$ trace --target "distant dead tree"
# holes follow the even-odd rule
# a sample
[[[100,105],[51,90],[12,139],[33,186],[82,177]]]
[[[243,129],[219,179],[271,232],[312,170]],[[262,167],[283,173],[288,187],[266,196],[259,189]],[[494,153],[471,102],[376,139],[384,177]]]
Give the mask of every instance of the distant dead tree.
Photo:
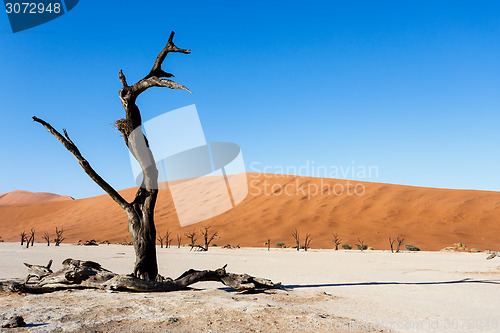
[[[190,252],[196,245],[195,243],[197,239],[196,235],[198,234],[194,231],[193,232],[187,233],[184,235],[189,239],[190,243],[190,247],[191,245]]]
[[[209,232],[209,229],[212,227],[210,226],[206,227],[204,227],[204,228],[200,230],[200,232],[204,239],[204,246],[198,246],[200,250],[204,251],[208,251],[209,246],[212,241],[218,236],[218,231],[216,231],[212,233]]]
[[[171,236],[171,232],[167,229],[167,230],[164,237],[165,243],[165,247],[168,248],[170,247],[172,240],[173,239],[169,236]]]
[[[359,250],[360,249],[362,251],[367,249],[367,245],[364,244],[364,240],[360,240],[360,238],[358,238],[358,240],[359,244],[356,244]]]
[[[182,247],[181,246],[181,244],[182,236],[178,234],[177,234],[177,240],[178,248]]]
[[[20,239],[21,244],[19,245],[23,245],[26,240],[27,235],[25,231],[24,231],[20,234],[21,240]]]
[[[160,247],[163,248],[163,244],[165,239],[164,236],[159,235],[161,234],[158,234],[157,239],[160,243]]]
[[[310,246],[310,242],[312,241],[311,236],[310,234],[306,234],[304,246],[304,250],[307,251]]]
[[[399,253],[400,251],[400,247],[403,243],[404,242],[404,238],[397,237],[397,240],[396,238],[398,245],[397,243],[397,248],[396,253]]]
[[[30,232],[30,236],[29,238],[25,237],[27,238],[26,244],[26,248],[30,248],[29,247],[31,243],[31,246],[33,246],[35,237],[35,230],[32,228],[31,228]]]
[[[48,232],[45,232],[43,236],[43,239],[47,242],[47,246],[50,246],[50,236]]]
[[[292,235],[296,242],[296,248],[298,252],[300,248],[300,239],[299,234],[297,229],[295,228],[293,232],[292,230]]]
[[[338,250],[338,248],[341,243],[342,239],[338,237],[337,233],[332,233],[333,237],[334,237],[332,241],[332,244],[333,242],[335,246],[335,250]]]
[[[395,241],[396,240],[392,240],[390,235],[389,237],[389,241],[390,245],[391,253],[394,253],[393,246],[393,245]]]
[[[271,241],[269,237],[267,240],[267,243],[268,251],[270,251],[270,247]]]
[[[56,237],[55,240],[54,238],[55,246],[59,246],[62,242],[64,239],[64,237],[62,237],[63,232],[63,228],[62,227],[60,231],[56,226]]]

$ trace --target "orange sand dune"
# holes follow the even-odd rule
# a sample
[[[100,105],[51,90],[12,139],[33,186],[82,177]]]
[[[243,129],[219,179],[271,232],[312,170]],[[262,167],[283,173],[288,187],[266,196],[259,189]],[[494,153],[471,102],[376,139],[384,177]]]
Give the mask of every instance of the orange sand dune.
[[[26,191],[16,190],[4,194],[0,194],[0,205],[9,204],[20,204],[51,201],[70,200],[74,200],[69,196],[63,196],[51,193],[43,192],[32,192]]]
[[[342,240],[354,247],[358,238],[376,249],[389,249],[388,236],[405,236],[405,243],[415,245],[424,250],[438,250],[457,242],[462,242],[470,248],[500,249],[500,192],[440,189],[329,179],[269,174],[248,174],[249,193],[246,199],[234,209],[200,223],[181,228],[168,190],[160,190],[156,211],[157,230],[163,235],[168,228],[174,237],[208,225],[219,232],[220,238],[214,242],[218,245],[263,246],[269,236],[271,243],[285,242],[287,246],[294,246],[291,230],[297,228],[302,237],[307,233],[312,234],[312,248],[331,248],[332,233],[338,233]],[[115,242],[129,239],[126,215],[107,195],[83,199],[0,206],[0,236],[6,241],[15,241],[22,230],[36,229],[39,241],[43,232],[47,231],[53,234],[56,227],[64,227],[65,242],[93,239]],[[135,188],[119,191],[128,200],[133,200]],[[187,243],[187,238],[183,236],[182,244]]]

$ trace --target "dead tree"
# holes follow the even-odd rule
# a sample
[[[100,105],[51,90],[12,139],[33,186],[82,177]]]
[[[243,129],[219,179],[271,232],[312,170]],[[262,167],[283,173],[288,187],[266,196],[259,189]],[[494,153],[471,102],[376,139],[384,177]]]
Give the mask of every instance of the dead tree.
[[[165,243],[165,247],[168,248],[170,247],[172,240],[170,236],[171,236],[171,232],[167,229],[167,230],[164,237]]]
[[[213,232],[210,236],[209,228],[210,230],[211,226],[210,226],[206,227],[204,227],[204,228],[200,230],[200,232],[204,239],[204,246],[199,246],[201,251],[208,251],[209,246],[212,241],[218,236],[218,231]]]
[[[154,281],[164,280],[158,273],[156,250],[156,230],[154,222],[154,212],[158,191],[158,172],[154,158],[141,127],[142,120],[140,111],[136,103],[137,98],[148,89],[154,87],[167,87],[173,89],[181,89],[189,91],[186,87],[166,78],[174,76],[164,71],[162,65],[168,53],[178,53],[189,54],[191,50],[178,48],[173,42],[174,32],[169,35],[168,42],[158,55],[149,73],[142,79],[133,85],[129,85],[122,71],[119,71],[119,79],[122,85],[119,94],[126,117],[115,121],[116,128],[120,131],[129,150],[141,167],[142,173],[142,182],[132,202],[128,202],[92,168],[71,139],[66,130],[63,130],[63,135],[53,128],[50,124],[34,116],[33,121],[40,123],[75,157],[82,168],[92,180],[104,190],[123,210],[126,214],[128,219],[128,228],[134,247],[136,259],[132,276],[119,276],[139,289],[146,285],[144,290],[153,291],[163,291],[178,290],[197,281],[210,281],[217,280],[227,284],[229,274],[223,269],[215,271],[188,271],[176,280],[172,280],[158,288]],[[53,274],[59,278],[58,283],[65,284],[70,276],[81,282],[83,280],[81,276],[76,277],[75,271],[79,266],[86,275],[87,266],[73,265],[71,259],[66,269],[72,269],[71,274],[67,271],[64,276]],[[245,278],[245,288],[256,285]],[[193,246],[195,240],[194,236],[190,239]],[[43,287],[45,283],[38,283],[38,287]],[[46,277],[49,281],[51,276]]]
[[[310,246],[310,242],[312,241],[311,236],[310,234],[306,234],[304,246],[304,250],[307,251]]]
[[[48,232],[45,232],[43,236],[43,239],[47,242],[47,246],[50,246],[50,236]]]
[[[360,240],[358,237],[358,240],[359,244],[356,244],[359,250],[360,249],[362,251],[367,249],[367,245],[364,244],[364,240]]]
[[[33,229],[32,228],[30,232],[31,234],[30,238],[31,240],[31,246],[35,245],[34,244],[35,236],[35,230]]]
[[[268,251],[270,251],[270,247],[271,241],[268,237],[267,242]]]
[[[20,234],[21,240],[20,239],[21,244],[20,245],[22,246],[26,240],[26,238],[27,236],[25,231],[24,231]]]
[[[195,231],[191,232],[184,235],[189,239],[190,243],[190,247],[191,245],[190,251],[193,250],[194,247],[196,247],[196,245],[195,243],[197,239],[196,235],[197,235]]]
[[[300,239],[299,234],[296,228],[295,228],[293,232],[292,231],[292,235],[296,242],[296,248],[298,252],[300,248]]]
[[[62,242],[64,239],[64,237],[62,237],[63,232],[63,228],[60,229],[62,230],[58,230],[57,226],[56,229],[56,238],[54,240],[55,246],[59,246]]]
[[[389,235],[389,241],[390,245],[391,253],[394,253],[393,246],[393,245],[395,241],[394,239],[393,241]]]
[[[335,249],[336,250],[338,250],[338,248],[341,243],[342,239],[338,237],[337,233],[332,233],[333,237],[334,237],[332,241],[334,243]]]
[[[404,238],[397,237],[397,248],[396,253],[399,253],[400,251],[400,247],[403,243],[404,242]]]
[[[181,244],[182,236],[178,234],[177,234],[177,240],[178,248],[182,247],[181,246]]]
[[[165,240],[164,236],[158,235],[157,239],[160,243],[160,247],[163,248],[164,238]]]
[[[128,84],[122,70],[119,71],[119,80],[123,84],[119,94],[125,113],[125,118],[120,119],[115,122],[117,129],[122,133],[124,140],[130,151],[141,167],[143,179],[133,201],[129,203],[91,167],[89,163],[82,155],[65,130],[63,136],[48,123],[36,117],[32,119],[41,124],[63,144],[66,149],[74,155],[83,169],[124,211],[127,215],[128,219],[129,230],[135,250],[136,260],[133,273],[135,277],[147,280],[153,280],[157,278],[158,272],[155,243],[156,243],[156,231],[154,221],[154,212],[158,191],[158,173],[153,155],[141,127],[142,119],[136,101],[140,94],[153,87],[167,87],[173,89],[181,89],[189,91],[186,87],[166,78],[174,76],[162,70],[162,65],[169,52],[189,54],[191,50],[178,48],[173,42],[174,33],[172,32],[165,47],[158,55],[151,70],[143,79],[132,85]]]
[[[30,235],[29,239],[26,235],[27,242],[26,240],[26,248],[29,248],[30,244],[32,247],[34,242],[35,236],[35,230],[32,228],[30,231]]]

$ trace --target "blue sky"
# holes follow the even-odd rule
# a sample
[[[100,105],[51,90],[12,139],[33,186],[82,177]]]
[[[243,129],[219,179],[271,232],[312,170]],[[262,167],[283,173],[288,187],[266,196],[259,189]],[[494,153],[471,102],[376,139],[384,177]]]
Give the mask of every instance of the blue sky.
[[[167,57],[164,68],[176,75],[176,81],[189,87],[195,94],[154,87],[137,100],[145,120],[183,106],[196,104],[208,141],[228,141],[240,144],[249,172],[250,164],[299,167],[308,164],[332,167],[377,166],[378,176],[362,180],[420,186],[500,191],[500,3],[496,1],[338,1],[277,2],[191,1],[103,2],[81,1],[74,9],[62,17],[38,27],[14,34],[10,30],[6,14],[0,14],[0,109],[3,126],[0,132],[0,193],[17,189],[52,192],[80,198],[104,193],[81,169],[72,155],[41,126],[30,121],[34,114],[59,129],[66,128],[73,140],[96,170],[117,189],[134,186],[127,150],[122,139],[110,125],[124,114],[117,93],[121,86],[117,74],[122,68],[129,82],[136,82],[147,73],[173,29],[177,46],[194,49],[192,55],[172,54]]]

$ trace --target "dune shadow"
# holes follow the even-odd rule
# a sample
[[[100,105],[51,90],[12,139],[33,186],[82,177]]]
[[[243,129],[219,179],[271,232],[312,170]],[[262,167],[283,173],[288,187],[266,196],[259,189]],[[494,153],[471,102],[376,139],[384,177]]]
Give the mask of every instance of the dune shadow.
[[[364,282],[342,283],[310,284],[298,285],[283,285],[284,288],[289,289],[308,288],[331,287],[363,286],[393,285],[435,285],[458,284],[466,283],[471,284],[500,284],[500,280],[476,280],[468,278],[459,280],[443,281],[419,282],[398,282],[394,281],[380,282]]]

